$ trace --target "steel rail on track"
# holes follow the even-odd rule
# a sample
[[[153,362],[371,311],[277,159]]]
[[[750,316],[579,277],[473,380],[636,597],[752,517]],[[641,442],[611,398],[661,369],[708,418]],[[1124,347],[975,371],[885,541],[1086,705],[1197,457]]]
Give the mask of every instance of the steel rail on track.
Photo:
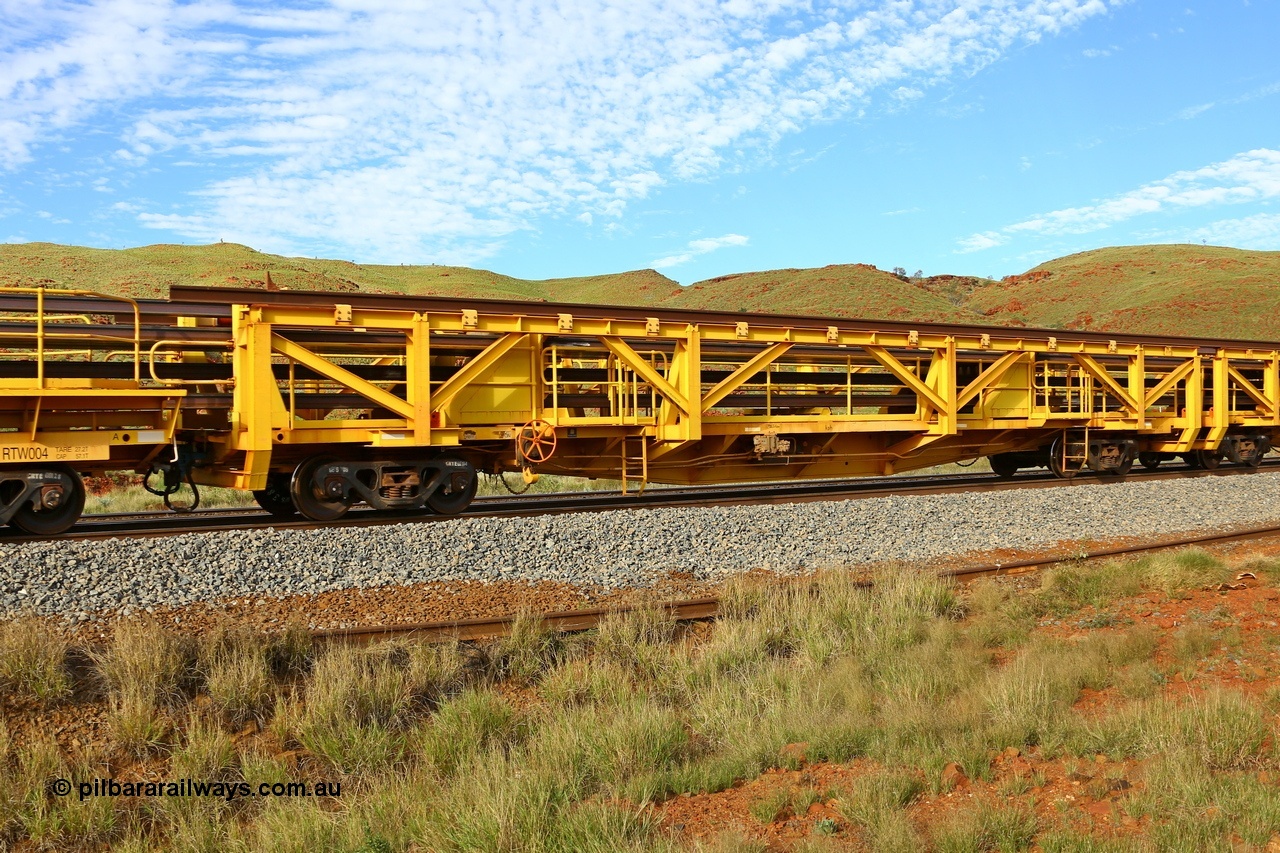
[[[1169,538],[1139,544],[1097,549],[1070,556],[1056,556],[938,571],[937,576],[963,582],[986,576],[1001,576],[1026,573],[1041,568],[1067,563],[1143,553],[1182,547],[1244,540],[1280,535],[1280,526],[1263,526],[1227,532]],[[318,641],[366,644],[384,640],[403,639],[438,642],[496,639],[508,636],[519,616],[503,616],[400,625],[387,625],[312,631],[311,636]],[[688,622],[714,619],[720,615],[720,600],[714,596],[659,604],[589,608],[540,614],[539,618],[546,629],[559,633],[579,632],[597,627],[603,620],[647,608],[663,609],[675,622]],[[875,585],[869,580],[859,584],[869,589]]]
[[[467,510],[457,516],[355,510],[339,521],[322,524],[303,519],[282,519],[251,508],[216,508],[189,514],[165,514],[161,511],[86,517],[56,539],[94,539],[124,537],[157,537],[202,532],[219,532],[273,528],[305,530],[323,527],[369,527],[396,524],[418,524],[479,517],[521,517],[616,510],[668,508],[686,506],[724,506],[774,504],[914,495],[918,496],[973,491],[996,491],[1092,484],[1115,484],[1128,481],[1246,475],[1262,470],[1280,469],[1280,459],[1264,462],[1260,469],[1234,467],[1211,470],[1178,467],[1154,472],[1134,472],[1123,478],[1087,473],[1066,481],[1046,472],[1028,472],[1005,480],[992,475],[939,475],[924,477],[865,478],[687,488],[657,488],[638,495],[621,495],[615,492],[552,493],[527,496],[477,498]],[[44,541],[40,538],[2,530],[0,544]]]

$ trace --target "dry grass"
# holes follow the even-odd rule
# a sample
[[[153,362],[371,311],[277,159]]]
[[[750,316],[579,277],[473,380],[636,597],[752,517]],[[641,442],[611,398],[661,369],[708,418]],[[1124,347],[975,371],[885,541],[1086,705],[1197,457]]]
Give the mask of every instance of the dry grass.
[[[29,617],[0,625],[0,689],[12,695],[28,698],[45,705],[52,705],[68,697],[71,692],[71,683],[66,664],[68,642],[60,633],[50,627],[42,620]]]
[[[750,810],[756,825],[802,816],[813,802],[829,802],[848,822],[815,829],[804,850],[845,849],[853,842],[875,850],[1125,850],[1065,826],[1044,824],[1022,805],[977,805],[924,828],[911,817],[917,801],[941,791],[941,768],[953,761],[975,782],[994,778],[992,756],[1011,746],[1069,759],[1100,754],[1147,762],[1149,785],[1126,808],[1153,821],[1150,842],[1160,849],[1223,849],[1233,834],[1257,846],[1280,830],[1280,797],[1256,775],[1277,766],[1270,700],[1220,689],[1176,700],[1159,695],[1158,634],[1142,626],[1113,626],[1067,638],[1046,637],[1034,625],[1080,608],[1107,610],[1117,596],[1139,588],[1180,593],[1229,569],[1201,554],[1184,554],[1097,568],[1069,567],[1056,573],[1038,596],[1012,596],[987,583],[963,595],[930,576],[905,570],[879,574],[871,591],[836,571],[790,586],[739,578],[726,589],[723,619],[695,642],[681,639],[663,610],[641,608],[578,638],[557,637],[528,615],[511,638],[485,648],[407,643],[315,649],[297,628],[275,637],[230,633],[187,644],[149,625],[124,625],[92,661],[107,706],[112,742],[106,753],[144,763],[156,776],[235,781],[341,780],[341,801],[262,799],[232,804],[199,801],[58,800],[45,794],[48,779],[108,774],[105,766],[63,755],[52,742],[0,732],[0,846],[199,850],[543,850],[679,850],[644,806],[683,792],[715,792],[770,768],[798,766],[783,746],[804,742],[808,761],[866,760],[879,769],[834,793],[788,784],[761,795]],[[4,642],[18,672],[47,673],[66,649],[19,631]],[[1112,689],[1135,696],[1113,713],[1082,715],[1073,706],[1083,690]],[[1000,782],[1003,797],[1023,799],[1041,779],[1022,777]],[[752,849],[750,838],[726,836],[701,849]],[[1165,645],[1202,653],[1205,640],[1194,637]]]

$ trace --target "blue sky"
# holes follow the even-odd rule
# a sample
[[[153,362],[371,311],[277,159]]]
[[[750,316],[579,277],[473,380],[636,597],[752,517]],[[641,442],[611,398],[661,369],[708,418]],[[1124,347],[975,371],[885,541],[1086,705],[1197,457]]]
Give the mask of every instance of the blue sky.
[[[1280,1],[1002,0],[863,2],[856,0],[521,0],[234,2],[0,0],[0,242],[45,241],[113,248],[159,243],[241,242],[268,252],[382,263],[455,263],[536,279],[654,267],[683,283],[737,271],[859,262],[936,273],[1007,275],[1060,255],[1106,245],[1184,241],[1280,251]]]

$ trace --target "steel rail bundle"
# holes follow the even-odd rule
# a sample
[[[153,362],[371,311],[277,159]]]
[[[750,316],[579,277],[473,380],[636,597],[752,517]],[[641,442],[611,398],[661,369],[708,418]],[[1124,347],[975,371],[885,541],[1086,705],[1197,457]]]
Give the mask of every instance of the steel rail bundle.
[[[169,300],[136,300],[41,288],[0,288],[0,519],[35,535],[57,534],[74,524],[84,504],[82,473],[129,469],[150,474],[149,486],[179,510],[193,507],[204,484],[251,490],[267,512],[325,522],[341,518],[353,505],[454,515],[471,504],[479,472],[553,473],[622,480],[624,492],[655,482],[693,485],[882,475],[987,456],[999,476],[1041,466],[1066,479],[1084,470],[1122,476],[1137,461],[1150,468],[1175,457],[1210,470],[1226,460],[1252,470],[1280,434],[1280,344],[1116,334],[412,296],[174,287]]]

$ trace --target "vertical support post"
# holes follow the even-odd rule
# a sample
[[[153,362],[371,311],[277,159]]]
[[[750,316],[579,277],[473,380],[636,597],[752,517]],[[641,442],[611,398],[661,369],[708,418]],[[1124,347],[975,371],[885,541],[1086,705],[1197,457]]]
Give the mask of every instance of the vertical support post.
[[[37,388],[44,389],[45,369],[44,359],[45,349],[45,339],[44,286],[42,285],[37,288],[36,294],[37,300]]]
[[[1134,415],[1139,421],[1138,428],[1144,429],[1147,404],[1146,399],[1146,384],[1145,353],[1143,348],[1139,346],[1136,353],[1130,357],[1128,368],[1128,393],[1136,404]]]
[[[957,380],[957,355],[954,337],[948,336],[945,349],[939,351],[943,357],[943,368],[939,375],[939,385],[936,389],[946,403],[946,412],[939,412],[939,425],[947,435],[958,433],[957,412],[958,393]]]
[[[1214,353],[1212,369],[1212,407],[1210,413],[1209,431],[1206,437],[1206,443],[1209,449],[1215,449],[1226,435],[1230,420],[1229,381],[1229,360],[1224,350],[1220,349]]]
[[[938,418],[935,434],[950,435],[957,433],[957,405],[958,395],[956,375],[956,350],[954,338],[949,336],[944,348],[934,349],[926,379],[926,385],[935,392],[936,400],[926,400],[921,397],[921,407],[922,419],[928,420],[928,409],[932,408],[937,412]]]
[[[406,343],[406,400],[413,408],[411,428],[413,432],[415,443],[421,446],[429,445],[431,441],[430,329],[429,316],[415,312]]]
[[[1185,426],[1178,441],[1178,452],[1187,452],[1192,449],[1192,445],[1197,439],[1203,423],[1203,406],[1204,380],[1201,356],[1197,354],[1191,358],[1191,369],[1184,383],[1184,398],[1183,417]]]
[[[237,487],[244,489],[265,489],[271,461],[273,420],[285,418],[284,405],[272,372],[271,324],[264,321],[261,310],[238,304],[233,309],[233,368],[237,381],[234,387],[231,429],[233,437],[231,449],[243,451],[245,455],[243,471],[238,477]]]
[[[700,440],[702,436],[701,405],[692,404],[701,400],[700,329],[695,325],[688,325],[684,339],[677,340],[667,380],[683,399],[690,402],[687,412],[683,412],[669,401],[663,407],[663,413],[657,436],[660,441],[685,441]]]
[[[1264,397],[1272,404],[1272,423],[1280,426],[1280,353],[1273,351],[1264,371],[1263,388]]]

